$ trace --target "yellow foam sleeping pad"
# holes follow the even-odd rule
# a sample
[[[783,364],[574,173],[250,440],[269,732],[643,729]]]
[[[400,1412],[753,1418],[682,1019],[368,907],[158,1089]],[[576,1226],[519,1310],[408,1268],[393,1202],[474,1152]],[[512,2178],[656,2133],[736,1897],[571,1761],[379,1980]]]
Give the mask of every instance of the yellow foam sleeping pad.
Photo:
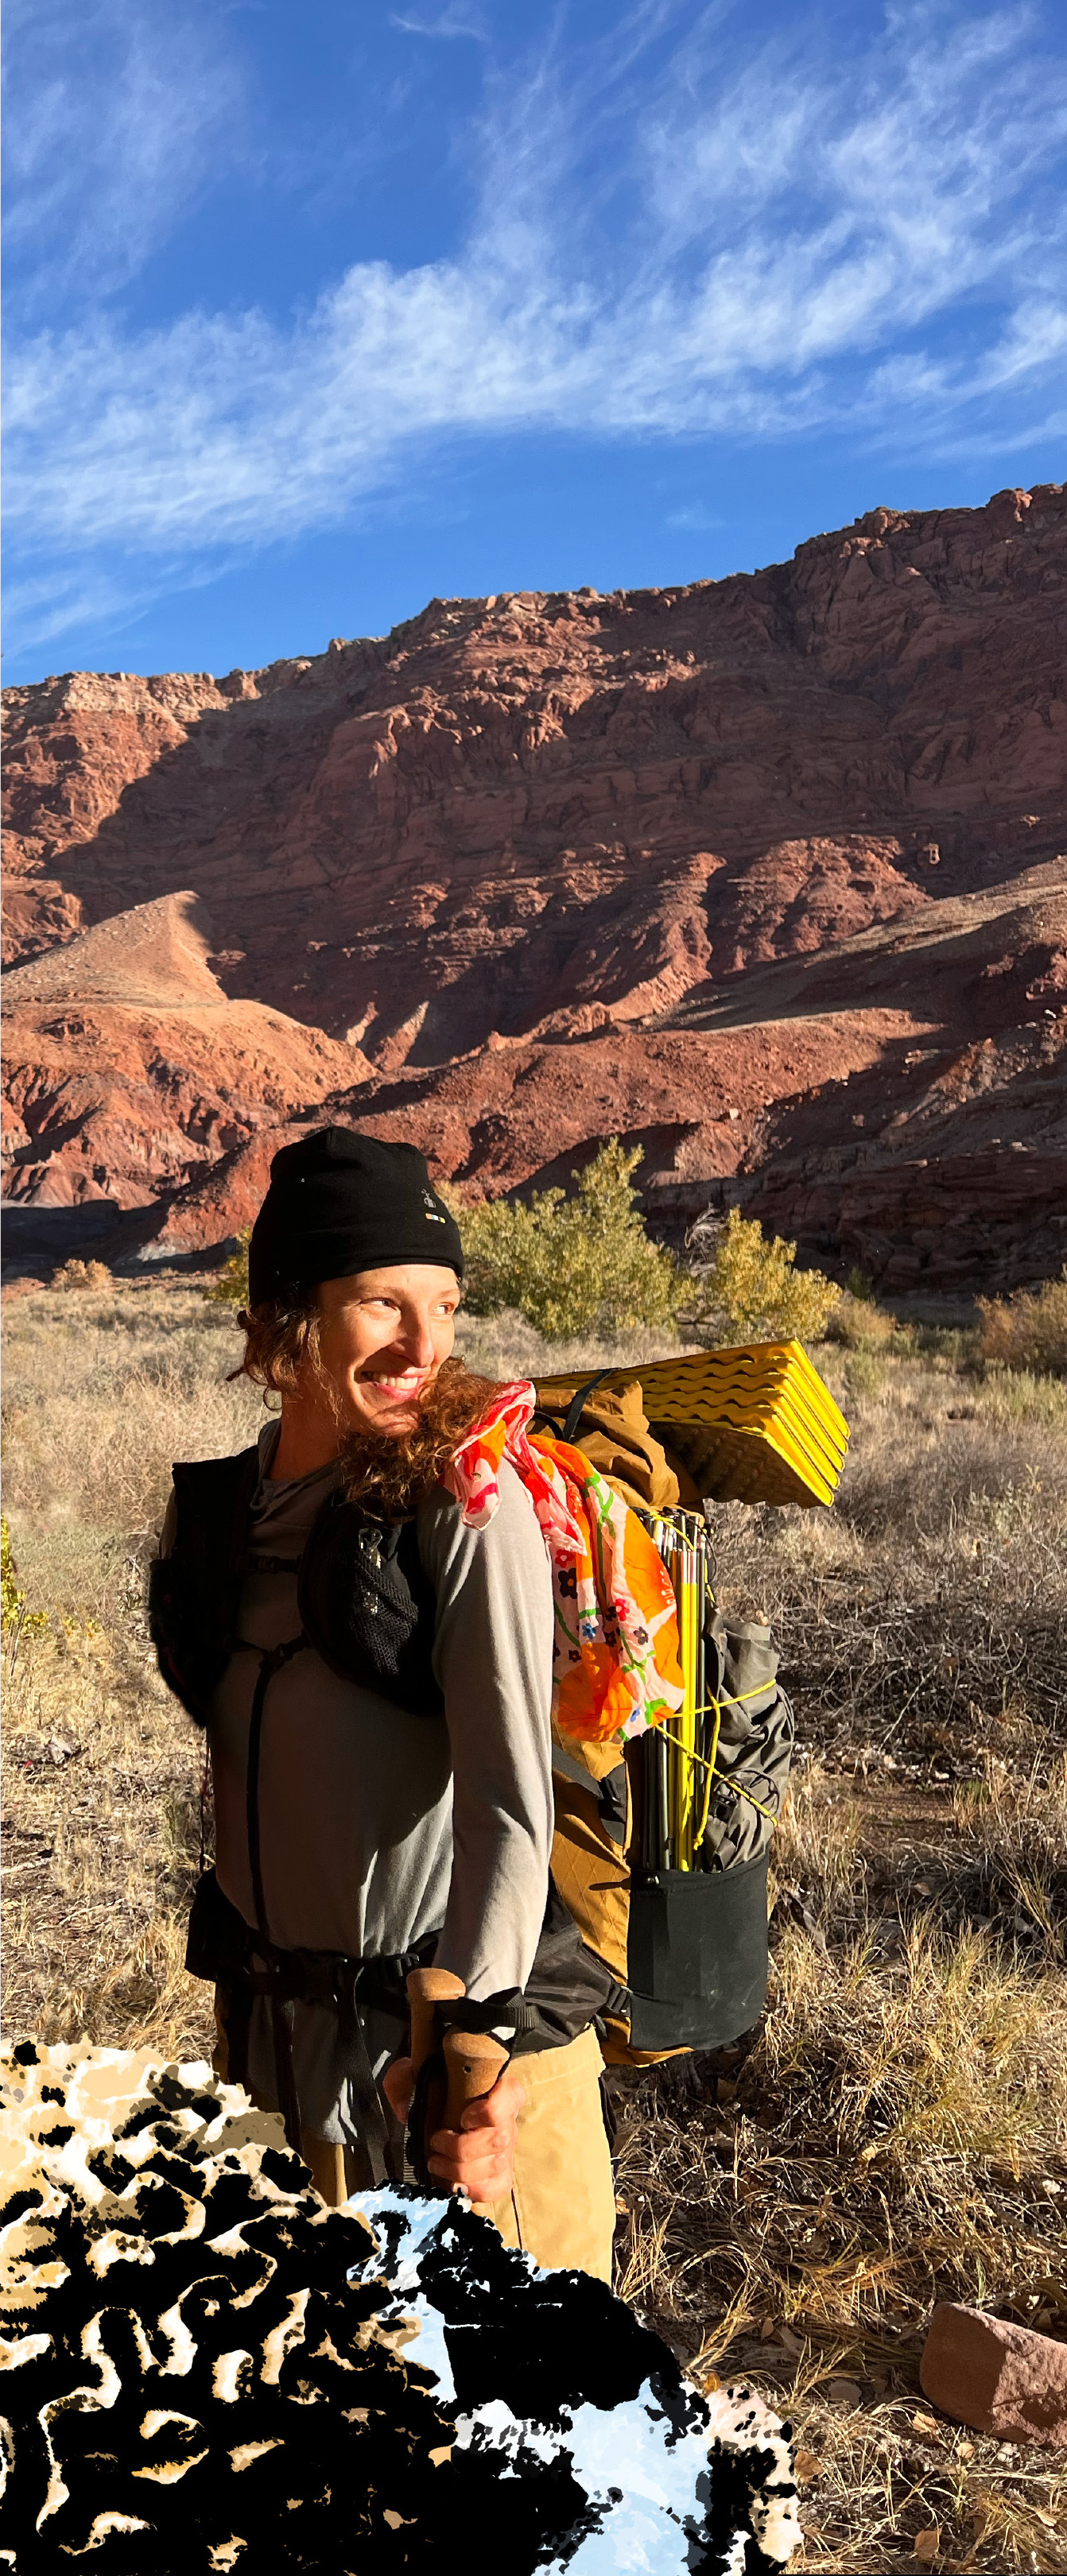
[[[537,1381],[537,1403],[553,1414],[565,1411],[580,1387],[596,1380],[588,1401],[593,1412],[599,1398],[639,1384],[643,1411],[654,1439],[684,1468],[698,1495],[711,1500],[830,1506],[845,1459],[849,1434],[845,1418],[800,1343],[793,1341],[698,1352],[675,1359],[628,1363],[614,1370],[574,1372]]]

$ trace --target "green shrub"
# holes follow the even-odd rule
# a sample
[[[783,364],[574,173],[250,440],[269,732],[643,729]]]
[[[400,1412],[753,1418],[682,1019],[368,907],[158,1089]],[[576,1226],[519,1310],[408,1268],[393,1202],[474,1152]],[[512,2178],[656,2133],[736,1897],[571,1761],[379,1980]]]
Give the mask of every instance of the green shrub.
[[[492,1315],[508,1308],[518,1311],[548,1340],[568,1339],[587,1332],[612,1338],[640,1326],[670,1329],[692,1284],[670,1255],[648,1239],[630,1178],[642,1155],[639,1148],[626,1152],[613,1137],[580,1174],[575,1172],[576,1194],[571,1200],[556,1186],[534,1194],[529,1205],[501,1199],[464,1207],[449,1191],[442,1192],[461,1226],[466,1264],[463,1299],[471,1314]]]
[[[236,1249],[223,1266],[216,1280],[203,1293],[208,1301],[245,1307],[249,1300],[249,1248],[252,1229],[250,1225],[241,1230],[236,1239]]]
[[[1053,1376],[1026,1370],[1013,1370],[993,1366],[976,1390],[976,1408],[983,1418],[999,1424],[1035,1423],[1067,1431],[1067,1382]]]
[[[871,1280],[858,1266],[853,1265],[848,1272],[846,1280],[846,1291],[849,1297],[860,1302],[874,1302],[874,1289]]]
[[[975,1327],[941,1325],[914,1321],[898,1327],[896,1356],[916,1358],[928,1372],[935,1375],[953,1374],[974,1370],[980,1355],[980,1337]]]
[[[42,1611],[32,1612],[27,1610],[25,1593],[19,1585],[11,1547],[10,1535],[6,1515],[0,1515],[0,1626],[14,1629],[19,1633],[47,1628],[48,1614]]]
[[[1067,1374],[1067,1265],[1058,1281],[1045,1281],[1037,1291],[1018,1291],[1008,1300],[977,1300],[981,1321],[981,1356],[986,1362],[1051,1375]]]
[[[686,1310],[686,1319],[706,1339],[749,1341],[754,1339],[817,1341],[823,1337],[830,1317],[841,1303],[842,1289],[818,1271],[796,1271],[796,1245],[776,1237],[765,1240],[758,1221],[744,1219],[734,1206],[717,1236],[712,1260],[698,1271],[698,1297]],[[699,1250],[704,1227],[698,1225],[690,1239]]]

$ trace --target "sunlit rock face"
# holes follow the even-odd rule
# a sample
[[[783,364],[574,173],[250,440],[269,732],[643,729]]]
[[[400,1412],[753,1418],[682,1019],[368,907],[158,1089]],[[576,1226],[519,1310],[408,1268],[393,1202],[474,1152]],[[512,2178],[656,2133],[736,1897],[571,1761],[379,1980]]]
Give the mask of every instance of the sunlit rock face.
[[[135,2576],[233,2568],[347,2572],[436,2565],[450,2549],[504,2569],[708,2571],[708,2576],[751,2576],[784,2563],[800,2539],[787,2430],[751,2391],[735,2386],[703,2401],[665,2345],[602,2285],[577,2272],[543,2273],[461,2203],[388,2187],[327,2211],[283,2142],[280,2125],[198,2063],[178,2067],[84,2044],[47,2049],[25,2044],[0,2061],[0,2142],[5,2480],[0,2515],[0,2564],[44,2570],[85,2564]]]
[[[1067,702],[1063,688],[1067,499],[1062,484],[997,494],[982,510],[872,512],[760,572],[630,593],[532,593],[431,604],[390,634],[227,677],[70,674],[6,692],[4,955],[11,963],[2,1142],[16,1253],[32,1210],[51,1211],[49,1239],[101,1204],[117,1218],[106,1260],[211,1252],[249,1220],[272,1149],[322,1112],[420,1145],[438,1176],[490,1193],[563,1178],[609,1133],[641,1146],[646,1211],[668,1239],[725,1188],[844,1273],[855,1262],[887,1290],[999,1289],[1060,1269],[1067,1150]]]

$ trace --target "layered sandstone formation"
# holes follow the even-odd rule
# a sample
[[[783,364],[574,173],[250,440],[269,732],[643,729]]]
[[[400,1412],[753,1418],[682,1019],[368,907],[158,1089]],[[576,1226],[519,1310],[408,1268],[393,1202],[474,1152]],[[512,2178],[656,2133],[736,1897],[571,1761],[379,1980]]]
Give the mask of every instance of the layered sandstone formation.
[[[352,1049],[261,1003],[230,1001],[209,965],[211,929],[202,901],[187,891],[135,907],[9,971],[4,980],[5,1028],[3,1139],[9,1195],[18,1202],[54,1207],[110,1200],[120,1209],[142,1207],[151,1194],[164,1194],[286,1114],[294,1102],[314,1109],[366,1066]]]
[[[490,1192],[565,1173],[609,1132],[643,1143],[645,1196],[663,1231],[679,1233],[714,1195],[742,1195],[833,1267],[857,1258],[888,1286],[1014,1284],[1066,1256],[1056,1223],[1067,1140],[1057,1073],[1067,1016],[1065,849],[1067,506],[1062,486],[999,494],[983,511],[877,512],[762,573],[672,590],[438,602],[389,637],[226,678],[74,675],[8,693],[6,951],[12,959],[8,1192],[32,1204],[101,1198],[133,1212],[128,1245],[193,1252],[222,1242],[253,1208],[272,1143],[322,1110],[419,1139],[442,1174]],[[157,982],[146,982],[149,915]]]

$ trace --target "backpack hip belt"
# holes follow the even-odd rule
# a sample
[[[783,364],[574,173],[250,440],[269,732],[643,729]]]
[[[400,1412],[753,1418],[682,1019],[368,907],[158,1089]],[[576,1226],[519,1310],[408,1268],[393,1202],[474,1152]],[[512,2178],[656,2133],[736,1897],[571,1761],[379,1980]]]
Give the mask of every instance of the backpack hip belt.
[[[280,1948],[263,1932],[253,1931],[223,1892],[212,1869],[199,1880],[190,1917],[185,1964],[188,1973],[217,1983],[225,2000],[229,2081],[247,2085],[249,2031],[253,2001],[262,1997],[270,2001],[278,2099],[289,2147],[300,2153],[300,2107],[292,2055],[292,2004],[323,2005],[336,2013],[346,2076],[352,2086],[360,2130],[370,2158],[375,2183],[400,2177],[391,2172],[392,2155],[366,2042],[362,2014],[367,2008],[385,2011],[403,2025],[409,2012],[405,1978],[411,1969],[431,1962],[439,1935],[430,1933],[403,1953],[356,1958],[334,1951]]]

